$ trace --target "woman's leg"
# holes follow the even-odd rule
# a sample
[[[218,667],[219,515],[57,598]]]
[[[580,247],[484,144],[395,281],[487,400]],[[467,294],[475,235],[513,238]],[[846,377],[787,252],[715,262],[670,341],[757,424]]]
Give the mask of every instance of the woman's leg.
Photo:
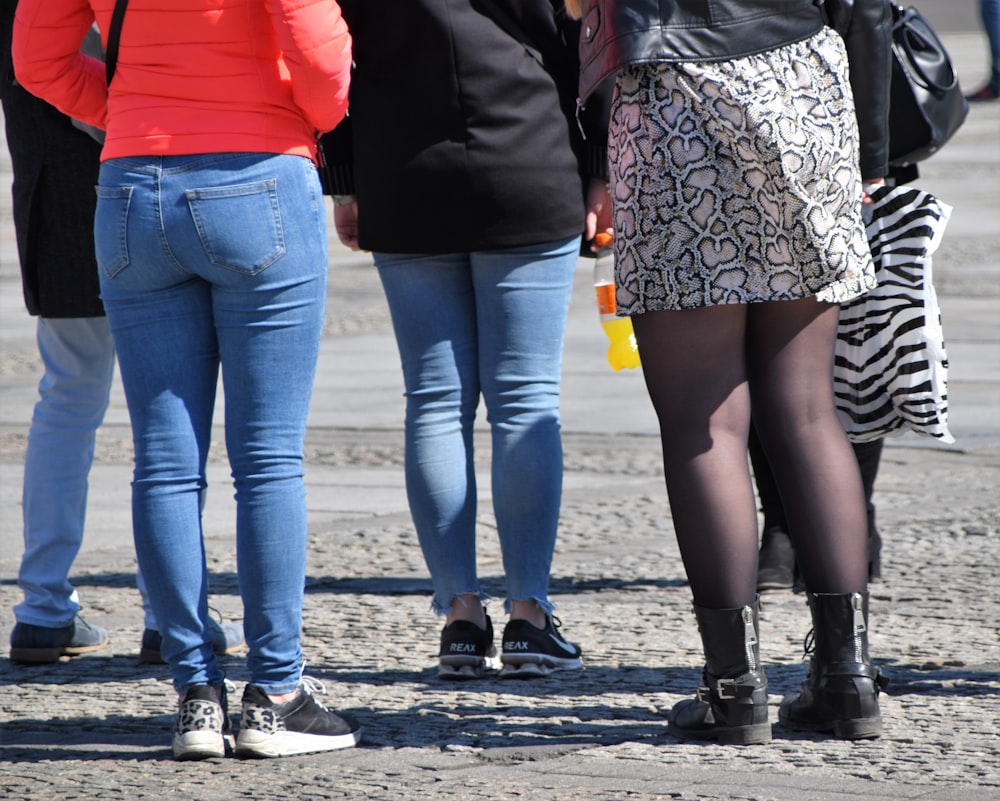
[[[795,301],[755,304],[748,308],[747,356],[755,426],[780,491],[800,570],[808,590],[820,593],[865,591],[867,580],[867,525],[864,499],[857,461],[836,416],[832,391],[832,362],[839,307],[806,299]]]
[[[832,391],[832,356],[838,318],[838,307],[808,299],[761,305],[750,310],[748,353],[755,425],[779,485],[812,616],[814,639],[809,674],[800,692],[786,697],[779,708],[779,720],[794,730],[834,731],[835,736],[853,739],[879,736],[883,728],[877,699],[882,682],[868,655],[867,518],[858,463],[836,416]]]
[[[995,93],[1000,92],[1000,0],[980,0],[980,9],[983,25],[989,41],[990,61],[990,77],[988,85]]]
[[[647,385],[660,422],[666,483],[677,538],[692,591],[705,660],[698,696],[675,705],[669,715],[669,730],[679,737],[742,744],[766,743],[772,739],[767,710],[767,680],[759,661],[759,629],[756,597],[757,517],[747,454],[750,402],[745,365],[746,305],[729,305],[688,310],[647,313],[633,318]]]
[[[476,309],[470,261],[465,254],[424,255],[376,253],[375,260],[391,314],[402,367],[406,397],[405,434],[405,476],[410,510],[434,588],[433,609],[449,618],[466,617],[485,625],[479,601],[482,595],[476,570],[476,523],[477,491],[473,457],[473,425],[480,396]]]
[[[37,342],[45,373],[38,386],[39,398],[34,408],[25,458],[23,490],[24,548],[18,579],[25,600],[13,608],[17,622],[57,629],[72,624],[79,607],[76,591],[67,578],[82,542],[87,501],[88,477],[93,458],[96,433],[107,409],[115,362],[114,349],[106,317],[61,319],[37,318]]]
[[[480,380],[492,434],[492,501],[503,555],[507,590],[506,610],[515,618],[523,617],[542,627],[552,606],[548,598],[549,575],[556,538],[562,490],[562,449],[560,433],[559,400],[564,333],[578,257],[579,238],[546,246],[472,254],[479,344]]]
[[[207,634],[207,574],[203,551],[200,510],[218,371],[218,363],[208,285],[180,267],[161,243],[161,197],[157,178],[158,160],[139,166],[133,160],[113,160],[102,165],[95,225],[95,243],[101,274],[101,292],[114,340],[132,425],[135,454],[132,509],[137,554],[151,603],[163,636],[162,655],[170,665],[175,687],[180,693],[193,684],[221,684],[223,677]]]
[[[747,307],[740,304],[679,311],[659,311],[632,317],[647,387],[660,424],[665,476],[676,535],[696,605],[712,609],[731,609],[753,604],[756,596],[757,514],[747,455],[750,404],[744,350]]]
[[[757,587],[760,592],[793,587],[795,575],[795,556],[779,491],[754,427],[751,422],[749,445],[749,455],[755,483],[763,514],[763,527],[758,558]]]
[[[303,445],[325,310],[328,253],[323,202],[314,166],[306,159],[290,156],[250,157],[215,170],[207,167],[198,178],[200,186],[219,187],[187,197],[198,241],[177,237],[189,251],[206,253],[197,270],[211,284],[211,313],[218,342],[225,396],[225,439],[235,487],[238,571],[243,602],[251,685],[280,700],[298,689],[302,673],[301,626],[306,564],[307,520],[303,464]],[[225,188],[234,183],[258,188],[253,192]],[[246,232],[245,220],[256,220],[252,237]]]

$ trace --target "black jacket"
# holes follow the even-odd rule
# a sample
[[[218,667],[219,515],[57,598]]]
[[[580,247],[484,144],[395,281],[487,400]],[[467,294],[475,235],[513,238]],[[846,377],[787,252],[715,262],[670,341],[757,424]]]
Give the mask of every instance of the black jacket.
[[[342,0],[341,5],[354,39],[354,54],[349,117],[322,141],[331,172],[333,194],[355,194],[358,201],[359,244],[368,251],[436,253],[499,249],[559,240],[580,234],[584,223],[584,177],[606,175],[606,99],[597,97],[580,116],[589,131],[585,142],[575,121],[579,26],[562,11],[562,0],[499,0],[531,43],[527,47],[493,19],[487,0]]]
[[[71,119],[17,85],[11,65],[11,37],[16,0],[0,0],[0,93],[14,178],[12,188],[13,214],[25,304],[30,314],[51,318],[96,317],[105,314],[99,296],[99,279],[94,247],[93,228],[101,146],[87,134],[75,128]]]
[[[583,0],[580,97],[584,97],[627,64],[672,61],[717,61],[741,57],[781,47],[814,36],[825,24],[820,0],[598,0]],[[887,0],[836,0],[835,20],[847,46],[861,136],[861,170],[864,178],[883,177],[887,172],[891,17]]]
[[[856,113],[859,125],[861,145],[860,161],[863,178],[879,178],[889,175],[889,97],[892,68],[891,46],[892,28],[891,3],[887,0],[826,0],[824,6],[830,23],[844,38],[850,62],[850,80],[855,99]]]

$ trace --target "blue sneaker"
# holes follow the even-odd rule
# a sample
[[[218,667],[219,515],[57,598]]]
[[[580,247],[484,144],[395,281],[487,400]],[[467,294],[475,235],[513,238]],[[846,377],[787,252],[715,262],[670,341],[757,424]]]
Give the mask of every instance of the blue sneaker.
[[[210,618],[208,626],[214,652],[219,656],[240,653],[246,649],[245,638],[242,623],[219,623]],[[164,664],[161,653],[162,636],[158,630],[146,628],[143,632],[139,656],[139,661],[144,664]]]
[[[66,627],[52,628],[17,622],[11,634],[9,659],[13,662],[26,665],[55,663],[63,656],[76,656],[104,648],[110,642],[106,629],[88,624],[82,617],[78,616]]]

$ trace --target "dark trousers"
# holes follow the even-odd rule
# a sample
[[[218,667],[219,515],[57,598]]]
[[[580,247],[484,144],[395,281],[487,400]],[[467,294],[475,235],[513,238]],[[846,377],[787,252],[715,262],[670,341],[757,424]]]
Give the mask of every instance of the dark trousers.
[[[788,528],[782,501],[777,485],[755,430],[752,424],[748,444],[751,463],[764,517],[764,529],[777,528],[787,533]],[[859,467],[863,484],[868,522],[868,537],[870,545],[880,541],[876,525],[876,512],[872,499],[873,491],[884,442],[883,438],[869,442],[852,444]]]

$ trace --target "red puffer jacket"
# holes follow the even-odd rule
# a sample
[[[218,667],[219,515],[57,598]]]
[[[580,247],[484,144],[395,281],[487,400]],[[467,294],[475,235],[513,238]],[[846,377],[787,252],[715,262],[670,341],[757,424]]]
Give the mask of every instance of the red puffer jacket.
[[[82,40],[95,18],[105,41],[115,0],[19,0],[14,28],[13,53],[15,76],[23,86],[72,117],[108,130],[101,159],[145,155],[177,155],[220,152],[261,152],[315,156],[315,133],[333,129],[346,113],[352,41],[335,0],[132,0],[124,16],[116,74],[108,92],[103,64],[78,52]]]

